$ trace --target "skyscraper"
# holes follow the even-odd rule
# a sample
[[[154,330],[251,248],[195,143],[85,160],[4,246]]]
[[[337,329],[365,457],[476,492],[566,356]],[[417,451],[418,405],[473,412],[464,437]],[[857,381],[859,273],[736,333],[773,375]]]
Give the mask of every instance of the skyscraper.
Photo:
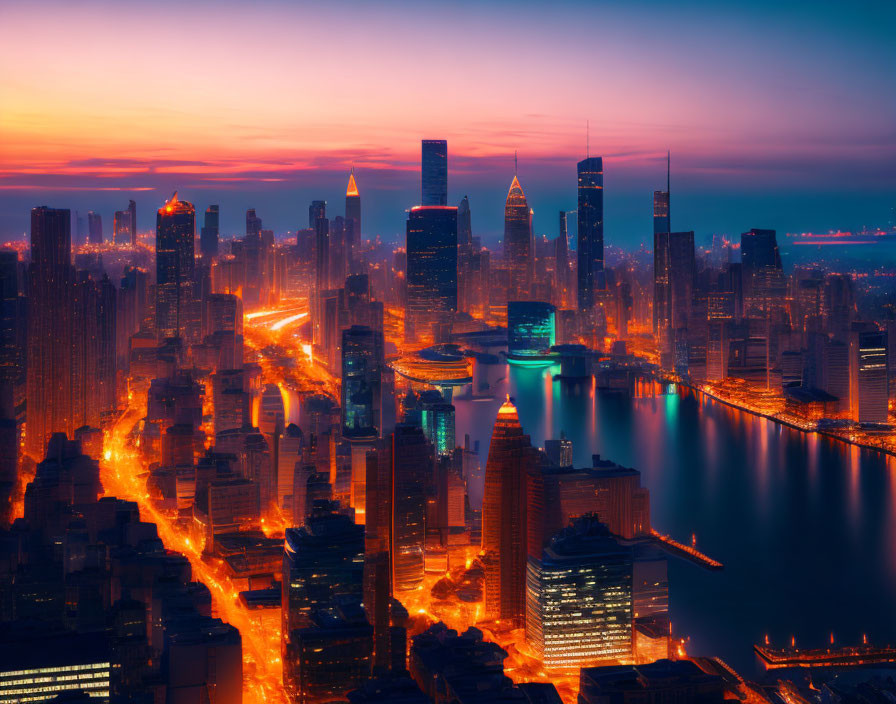
[[[204,216],[204,224],[201,229],[200,240],[200,249],[201,255],[205,258],[212,259],[217,256],[219,247],[219,205],[209,205]]]
[[[671,231],[670,200],[670,154],[667,154],[667,187],[665,191],[654,191],[653,206],[654,234],[662,233]]]
[[[197,331],[193,329],[198,322],[194,313],[193,287],[195,264],[194,236],[195,230],[195,210],[193,204],[186,201],[178,201],[176,190],[172,197],[157,213],[156,248],[156,332],[160,340],[182,336],[188,343]]]
[[[447,157],[447,140],[422,140],[422,185],[421,204],[425,206],[447,206],[447,180],[448,176]]]
[[[129,200],[129,204],[127,210],[130,214],[130,244],[133,246],[137,244],[137,227],[136,204],[134,200]]]
[[[505,203],[504,218],[504,255],[510,271],[510,278],[508,290],[508,300],[525,300],[531,292],[534,262],[533,257],[532,226],[531,213],[524,193],[516,175],[514,175]]]
[[[355,273],[354,259],[356,245],[361,241],[361,200],[352,169],[349,180],[346,193],[345,214],[345,246],[346,270],[348,274]]]
[[[41,206],[31,211],[31,253],[27,348],[27,414],[26,451],[35,461],[43,458],[47,440],[55,432],[73,433],[71,384],[72,370],[72,319],[73,269],[71,265],[70,210]]]
[[[350,328],[342,331],[342,404],[343,435],[350,439],[374,439],[381,433],[382,401],[382,378],[384,362],[383,336],[381,331],[377,331],[365,326],[355,325]]]
[[[632,657],[632,587],[633,555],[632,548],[621,544],[597,518],[594,513],[579,519],[556,535],[540,556],[528,559],[526,605],[526,639],[546,668],[559,669],[617,663]]]
[[[410,211],[407,223],[407,298],[406,337],[430,333],[433,324],[457,310],[457,208],[446,206],[416,206]]]
[[[765,317],[771,313],[773,309],[784,307],[786,288],[784,280],[781,260],[776,238],[776,230],[752,229],[741,235],[741,248],[743,287],[746,316]]]
[[[482,546],[485,569],[485,612],[490,619],[509,619],[521,624],[525,613],[525,584],[528,546],[527,539],[527,496],[528,484],[537,467],[538,453],[522,430],[516,408],[508,399],[499,409],[491,440],[486,467],[482,517]]]
[[[88,211],[88,242],[91,244],[103,244],[103,237],[102,216],[98,213],[92,211]]]
[[[869,331],[856,333],[858,339],[857,350],[857,407],[856,420],[861,423],[888,423],[888,341],[886,331]]]
[[[246,213],[246,233],[247,237],[255,236],[255,237],[259,236],[263,225],[261,218],[257,216],[255,208],[252,209],[248,209]]]
[[[693,230],[686,232],[655,232],[654,237],[654,328],[660,348],[662,352],[671,352],[674,341],[682,331],[688,328],[694,290],[696,271]]]
[[[578,273],[578,307],[580,312],[590,312],[595,302],[595,291],[605,289],[604,267],[603,196],[603,170],[601,157],[588,157],[577,164],[578,184],[578,237],[577,241]]]
[[[386,439],[384,458],[391,473],[392,483],[392,522],[391,537],[392,585],[397,592],[416,588],[423,581],[426,499],[425,490],[427,481],[431,475],[432,451],[421,428],[399,423],[390,437]]]

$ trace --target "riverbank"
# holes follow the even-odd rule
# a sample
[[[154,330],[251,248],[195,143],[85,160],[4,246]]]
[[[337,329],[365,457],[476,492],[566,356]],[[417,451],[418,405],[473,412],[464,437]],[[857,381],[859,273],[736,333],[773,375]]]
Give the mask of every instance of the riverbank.
[[[735,409],[740,410],[807,434],[815,434],[838,441],[842,443],[896,458],[896,450],[871,444],[836,432],[817,428],[807,428],[774,414],[770,414],[721,396],[701,387],[678,380],[677,383],[690,389],[701,395]]]

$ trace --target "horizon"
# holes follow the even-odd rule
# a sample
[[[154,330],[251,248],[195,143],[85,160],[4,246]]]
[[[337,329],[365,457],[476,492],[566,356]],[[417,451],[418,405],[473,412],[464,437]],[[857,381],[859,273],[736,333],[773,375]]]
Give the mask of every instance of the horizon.
[[[535,212],[535,233],[556,236],[558,211],[575,208],[575,163],[586,154],[586,124],[590,124],[590,154],[605,157],[607,243],[636,248],[651,239],[651,192],[665,185],[665,153],[672,150],[673,225],[704,237],[766,227],[788,232],[887,226],[896,200],[896,80],[890,70],[896,53],[884,30],[896,20],[896,8],[866,3],[845,18],[834,3],[813,5],[813,12],[737,3],[707,7],[695,1],[673,9],[650,1],[618,8],[566,1],[547,9],[533,3],[459,4],[455,13],[426,4],[390,2],[376,8],[348,3],[311,8],[267,1],[249,8],[234,3],[218,15],[207,3],[183,9],[171,3],[128,5],[124,13],[108,3],[34,3],[0,10],[4,28],[0,62],[11,68],[0,80],[0,92],[9,97],[0,124],[0,240],[18,239],[27,230],[29,209],[40,204],[101,212],[108,230],[113,212],[135,198],[141,231],[154,226],[147,216],[176,188],[199,207],[221,204],[223,232],[241,233],[244,211],[252,206],[277,234],[303,226],[309,201],[323,198],[340,212],[349,170],[354,166],[364,206],[365,236],[401,241],[406,210],[419,200],[419,139],[444,138],[449,142],[449,203],[470,196],[474,233],[493,245],[502,231],[503,203],[519,150],[521,183]],[[12,31],[41,21],[36,36]]]

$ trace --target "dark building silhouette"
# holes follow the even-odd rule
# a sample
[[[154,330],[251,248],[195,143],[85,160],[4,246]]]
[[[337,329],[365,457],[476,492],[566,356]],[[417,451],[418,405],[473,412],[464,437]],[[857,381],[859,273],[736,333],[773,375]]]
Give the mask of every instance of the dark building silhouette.
[[[577,247],[578,269],[578,307],[581,312],[590,312],[595,302],[595,292],[605,289],[604,260],[604,247],[603,170],[601,157],[588,157],[577,164],[578,186],[578,232]]]
[[[407,298],[406,337],[430,333],[434,323],[452,315],[457,309],[457,208],[446,206],[418,206],[411,209],[407,223]]]
[[[688,232],[663,232],[654,234],[654,328],[662,354],[671,356],[676,340],[685,339],[690,317],[694,293],[696,270],[693,230]]]
[[[72,378],[73,269],[71,265],[70,211],[41,206],[31,211],[31,263],[29,273],[29,283],[27,391],[27,411],[26,452],[34,459],[42,459],[47,440],[54,432],[73,433]]]
[[[102,244],[104,240],[103,234],[102,215],[93,211],[88,211],[88,242],[91,244]]]
[[[607,702],[626,704],[637,702],[688,702],[692,704],[721,704],[724,700],[724,684],[721,677],[706,673],[690,660],[671,661],[665,659],[644,665],[625,665],[582,668],[580,672],[579,704],[603,704]]]
[[[219,205],[210,205],[205,212],[204,219],[204,223],[200,235],[200,249],[201,255],[205,258],[212,259],[218,255],[219,245]]]
[[[448,177],[447,156],[447,140],[422,140],[422,177],[421,204],[425,206],[447,206],[447,181]]]
[[[195,313],[194,297],[195,251],[194,247],[195,225],[195,210],[192,203],[178,200],[176,191],[172,197],[157,213],[156,244],[156,333],[160,340],[179,337],[190,343],[198,332],[198,319]]]
[[[498,411],[487,459],[482,514],[482,546],[485,569],[485,612],[488,617],[522,623],[525,612],[525,583],[527,552],[527,493],[531,475],[537,471],[538,453],[521,427],[516,408],[508,399]]]
[[[776,230],[752,229],[741,235],[741,249],[743,289],[745,316],[766,317],[775,309],[783,307],[785,303],[786,285],[784,279],[781,260],[776,238]]]

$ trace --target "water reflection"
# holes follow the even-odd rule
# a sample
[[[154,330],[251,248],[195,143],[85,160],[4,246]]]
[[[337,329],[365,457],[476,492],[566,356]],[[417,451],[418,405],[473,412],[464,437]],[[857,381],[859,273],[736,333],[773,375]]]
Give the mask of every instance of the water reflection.
[[[522,425],[538,446],[563,431],[573,441],[575,463],[589,466],[593,452],[641,471],[651,495],[653,524],[685,542],[696,533],[701,548],[727,565],[721,573],[710,573],[680,562],[671,563],[672,615],[676,632],[692,637],[689,650],[697,654],[718,654],[746,673],[753,673],[752,645],[768,633],[773,642],[788,643],[792,633],[804,647],[823,645],[833,629],[841,643],[859,642],[864,632],[872,642],[896,642],[896,602],[892,597],[896,583],[896,460],[787,428],[680,389],[669,395],[652,393],[648,384],[637,386],[633,394],[600,392],[592,383],[547,382],[543,370],[511,369],[491,402],[457,401],[457,434],[480,440],[483,463],[499,402],[508,391],[517,401]]]

